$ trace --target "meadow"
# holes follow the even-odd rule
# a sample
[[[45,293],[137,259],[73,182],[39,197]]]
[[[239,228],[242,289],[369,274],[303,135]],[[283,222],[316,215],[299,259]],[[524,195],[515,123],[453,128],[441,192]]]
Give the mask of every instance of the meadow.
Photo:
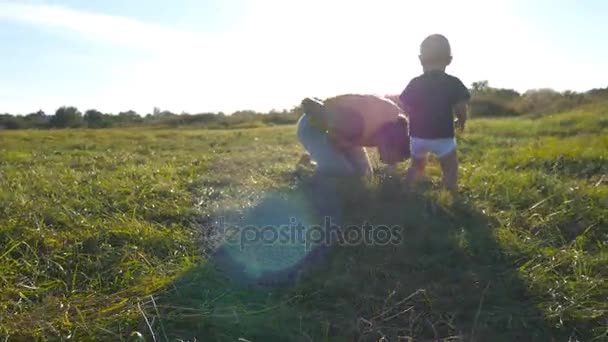
[[[312,170],[297,163],[304,150],[296,141],[294,125],[237,130],[180,129],[22,130],[0,132],[0,334],[1,341],[91,341],[414,341],[608,341],[608,105],[594,104],[551,115],[471,120],[465,132],[459,136],[461,188],[458,198],[439,190],[439,165],[431,163],[429,175],[414,191],[404,191],[400,185],[409,161],[399,165],[396,176],[389,176],[381,165],[373,179],[361,184],[345,184],[336,189],[343,222],[400,225],[404,228],[402,243],[390,246],[366,245],[333,247],[324,260],[301,276],[295,285],[261,288],[232,280],[211,264],[213,245],[209,240],[209,223],[221,215],[245,216],[263,209],[268,197],[280,194],[287,202],[305,192]]]

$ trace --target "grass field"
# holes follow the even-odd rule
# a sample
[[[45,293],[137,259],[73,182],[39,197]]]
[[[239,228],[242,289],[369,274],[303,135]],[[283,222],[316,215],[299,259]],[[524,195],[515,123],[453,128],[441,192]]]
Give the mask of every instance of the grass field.
[[[396,224],[404,227],[402,243],[396,246],[336,246],[324,263],[307,272],[295,287],[262,289],[231,281],[210,264],[207,223],[220,215],[246,215],[264,205],[270,195],[284,194],[286,202],[304,191],[310,170],[296,165],[302,151],[295,138],[293,126],[224,131],[128,129],[123,130],[0,131],[0,341],[67,340],[246,341],[387,341],[606,341],[608,336],[608,106],[597,105],[566,113],[537,117],[472,121],[459,142],[461,161],[461,194],[457,199],[439,190],[437,163],[431,164],[430,177],[413,192],[402,191],[399,183],[408,163],[399,166],[397,179],[387,177],[381,168],[374,179],[364,184],[341,186],[338,193],[343,223],[357,223],[367,219],[376,224]]]

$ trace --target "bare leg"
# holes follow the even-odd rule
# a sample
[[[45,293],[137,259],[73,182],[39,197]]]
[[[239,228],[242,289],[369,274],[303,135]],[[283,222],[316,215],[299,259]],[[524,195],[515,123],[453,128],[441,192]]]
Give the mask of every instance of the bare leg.
[[[369,176],[373,176],[373,169],[367,152],[364,147],[354,147],[346,152],[347,159],[350,161],[354,171],[356,175]]]
[[[396,175],[396,173],[397,163],[391,163],[386,166],[386,171],[388,175],[392,177]]]
[[[406,184],[411,185],[416,181],[424,174],[426,166],[426,157],[412,157],[412,162],[410,167],[408,170],[406,177]]]
[[[455,150],[439,159],[442,170],[442,180],[444,187],[453,193],[457,192],[458,174],[458,160],[457,151]]]
[[[337,149],[330,141],[326,134],[310,126],[307,115],[305,114],[298,120],[297,131],[297,137],[304,148],[309,155],[312,162],[317,164],[316,172],[327,175],[342,176],[352,175],[355,171],[351,162],[344,151]]]

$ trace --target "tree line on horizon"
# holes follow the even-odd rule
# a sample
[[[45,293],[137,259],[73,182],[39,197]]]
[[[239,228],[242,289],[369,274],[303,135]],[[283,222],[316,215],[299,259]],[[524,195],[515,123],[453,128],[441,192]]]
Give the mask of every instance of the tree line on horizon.
[[[61,106],[51,116],[41,111],[25,115],[0,114],[0,129],[48,129],[81,128],[101,129],[105,128],[147,126],[152,127],[201,127],[213,129],[244,128],[251,128],[276,125],[295,124],[302,113],[301,106],[296,106],[290,110],[272,111],[265,113],[248,110],[238,111],[228,115],[221,113],[178,114],[154,108],[153,112],[143,116],[131,110],[116,114],[103,113],[95,109],[90,109],[82,113],[74,106]],[[500,117],[552,113],[571,109],[577,106],[595,101],[608,99],[608,87],[590,90],[586,92],[577,92],[571,91],[559,92],[549,88],[529,90],[522,94],[512,89],[492,88],[486,80],[472,83],[471,88],[470,117]]]
[[[208,113],[192,114],[184,113],[178,114],[167,111],[160,111],[157,107],[153,112],[143,116],[132,110],[115,114],[101,112],[95,109],[89,109],[83,113],[77,108],[73,106],[62,106],[56,110],[54,114],[49,115],[41,111],[25,115],[0,114],[0,129],[52,129],[81,128],[102,129],[107,128],[147,126],[154,127],[172,127],[195,126],[218,129],[227,128],[251,128],[263,126],[289,124],[296,122],[301,113],[299,106],[291,110],[275,111],[263,113],[250,110],[238,111],[228,115],[221,112],[217,113]]]

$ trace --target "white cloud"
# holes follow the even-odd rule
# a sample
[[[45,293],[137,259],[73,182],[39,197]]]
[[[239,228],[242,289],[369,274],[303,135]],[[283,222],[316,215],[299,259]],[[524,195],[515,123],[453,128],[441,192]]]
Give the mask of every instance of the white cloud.
[[[58,6],[10,2],[0,3],[0,19],[22,22],[44,27],[64,29],[78,34],[85,38],[113,43],[138,48],[146,48],[155,49],[160,46],[179,47],[186,43],[194,41],[204,41],[210,39],[206,34],[188,32],[143,22],[125,17],[106,15],[76,10]]]
[[[250,10],[240,27],[225,33],[191,32],[144,22],[129,18],[79,11],[63,7],[0,2],[0,20],[11,20],[51,29],[91,41],[101,41],[132,50],[146,52],[143,58],[117,69],[115,83],[100,92],[76,99],[72,103],[114,112],[131,108],[148,113],[154,105],[174,111],[230,111],[249,108],[261,110],[292,107],[305,95],[326,96],[347,92],[398,93],[409,79],[420,72],[417,57],[418,44],[425,35],[438,32],[446,34],[453,44],[454,62],[448,71],[458,75],[467,83],[486,78],[493,84],[521,89],[557,80],[554,76],[558,61],[544,58],[549,48],[521,21],[508,1],[465,0],[461,1],[357,0],[308,0],[296,1],[274,0],[251,0]]]

